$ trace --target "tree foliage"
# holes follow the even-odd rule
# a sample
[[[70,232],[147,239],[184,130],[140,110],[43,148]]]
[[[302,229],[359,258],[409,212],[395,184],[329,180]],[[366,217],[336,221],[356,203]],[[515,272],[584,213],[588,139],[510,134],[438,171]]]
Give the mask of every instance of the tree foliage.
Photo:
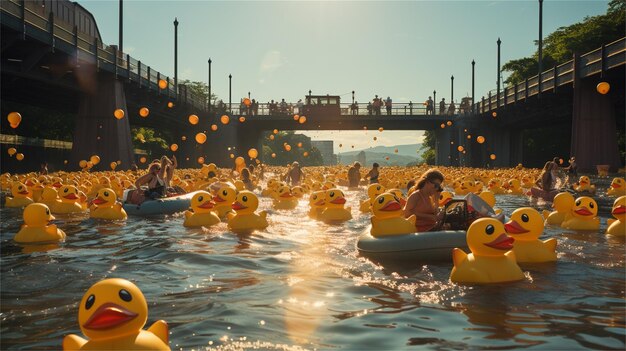
[[[147,152],[148,156],[156,158],[162,156],[166,152],[168,148],[168,144],[167,142],[160,133],[151,128],[141,127],[131,129],[131,134],[133,145],[135,149],[141,149]]]
[[[604,45],[624,37],[624,25],[626,17],[626,0],[611,0],[608,6],[607,13],[603,15],[587,17],[581,22],[559,28],[547,36],[543,40],[542,64],[544,69],[548,69],[556,65],[572,59],[574,53],[582,54],[599,48]],[[526,57],[509,61],[502,66],[502,72],[511,72],[505,81],[506,85],[516,84],[538,74],[538,50],[530,57]],[[534,43],[538,46],[538,40]]]
[[[320,152],[317,148],[311,146],[311,139],[302,134],[297,134],[293,131],[282,131],[274,135],[272,132],[264,133],[262,145],[263,159],[267,165],[285,165],[293,162],[298,161],[301,166],[316,166],[323,165],[323,159]],[[291,147],[290,151],[286,151],[285,144]],[[303,147],[297,147],[300,142]],[[305,157],[304,152],[309,153]],[[274,136],[273,141],[270,135]],[[271,157],[273,153],[276,157]]]
[[[436,137],[434,131],[427,130],[424,134],[425,138],[422,144],[421,150],[425,150],[422,155],[422,158],[425,163],[429,165],[434,165],[436,162]]]

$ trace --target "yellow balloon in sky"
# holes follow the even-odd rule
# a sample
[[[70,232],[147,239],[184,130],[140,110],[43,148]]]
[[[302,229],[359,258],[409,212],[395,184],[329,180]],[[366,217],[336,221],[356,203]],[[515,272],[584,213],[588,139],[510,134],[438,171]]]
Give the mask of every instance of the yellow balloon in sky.
[[[196,125],[199,121],[199,119],[197,115],[193,114],[188,117],[189,124]]]
[[[12,148],[10,148],[7,150],[9,155],[12,157],[17,152],[16,148],[10,147]]]
[[[8,120],[12,128],[17,128],[17,127],[20,123],[22,119],[21,114],[17,112],[10,112],[7,117]]]
[[[198,157],[197,162],[200,164],[204,164],[205,160],[203,156],[199,156],[201,157]]]
[[[448,121],[446,122],[447,126],[451,126],[452,124],[452,122],[450,121]]]
[[[23,153],[17,153],[16,155],[16,159],[19,161],[23,160],[25,156],[24,155]]]
[[[445,128],[445,124],[443,122],[440,126],[442,129]]]
[[[306,116],[300,116],[299,118],[299,122],[300,124],[304,124],[305,123],[307,119]]]
[[[168,102],[167,105],[168,108],[172,108],[174,106],[173,102]]]
[[[207,138],[206,134],[205,134],[201,132],[196,134],[195,139],[197,143],[202,144],[205,142],[206,142]]]
[[[296,145],[300,148],[302,147],[302,142],[300,142]]]
[[[251,100],[249,98],[245,98],[244,97],[243,102],[245,106],[250,106],[251,104]]]
[[[606,82],[600,82],[597,86],[596,88],[598,92],[599,93],[603,95],[607,94],[609,92],[610,88],[610,84]]]
[[[309,153],[305,151],[303,154],[304,157],[308,157]]]
[[[300,116],[297,114],[296,113],[293,117],[294,121],[298,121]]]
[[[278,132],[278,129],[274,129],[273,132],[275,134],[279,133]]]
[[[221,123],[225,125],[229,123],[230,119],[228,115],[222,115],[220,119]]]
[[[176,152],[178,149],[178,145],[174,143],[173,145],[172,143],[170,147],[171,151]]]
[[[149,114],[149,109],[145,107],[141,107],[139,111],[139,115],[144,118],[148,116]]]
[[[142,164],[147,162],[147,158],[145,156],[141,156],[139,160]]]
[[[287,145],[284,145],[284,147],[286,151],[290,151],[291,150],[291,146],[289,144],[285,144]]]
[[[258,151],[254,148],[252,148],[248,150],[248,156],[253,159],[258,157]]]
[[[464,147],[460,145],[457,147],[457,149],[459,152],[463,152],[464,151]]]
[[[483,144],[485,141],[485,140],[484,136],[478,136],[476,139],[479,144]]]
[[[496,155],[495,154],[491,154],[490,157],[491,160],[495,160],[496,159]]]
[[[212,124],[211,126],[211,130],[213,131],[217,131],[218,127],[216,124]]]
[[[235,159],[235,164],[238,166],[245,165],[245,161],[243,157],[240,156]]]
[[[383,127],[379,127],[378,131],[379,129],[379,132],[383,132],[384,130],[384,128]]]
[[[235,156],[235,155],[231,153],[229,156],[232,160]]]
[[[243,123],[244,121],[245,123],[246,118],[244,116],[240,116],[239,118],[239,122]]]
[[[95,165],[99,164],[100,161],[100,157],[96,155],[92,155],[90,158],[90,162],[91,161],[93,165]]]
[[[114,112],[114,115],[118,120],[124,118],[125,114],[124,110],[120,109],[116,109]]]
[[[80,168],[85,168],[87,166],[87,162],[86,160],[83,160],[79,161],[79,164]]]
[[[166,89],[168,85],[168,82],[165,80],[161,79],[160,81],[159,79],[158,85],[160,89]]]
[[[270,140],[274,140],[275,138],[275,137],[272,133],[269,137]]]
[[[111,162],[110,164],[110,168],[113,170],[115,170],[116,166],[117,168],[117,163],[115,162]]]

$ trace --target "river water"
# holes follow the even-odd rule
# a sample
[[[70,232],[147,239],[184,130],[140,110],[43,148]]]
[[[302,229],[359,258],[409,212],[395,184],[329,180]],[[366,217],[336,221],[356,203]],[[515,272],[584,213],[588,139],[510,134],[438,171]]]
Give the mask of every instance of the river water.
[[[228,232],[225,223],[206,229],[186,229],[181,215],[149,218],[130,217],[123,225],[84,219],[61,219],[58,224],[69,236],[59,247],[22,247],[11,241],[22,222],[20,210],[1,209],[1,320],[1,350],[58,350],[65,335],[72,333],[81,335],[77,320],[78,304],[88,288],[101,279],[116,277],[132,280],[143,292],[149,304],[148,325],[159,319],[167,321],[170,328],[170,345],[173,350],[237,349],[301,350],[511,349],[523,348],[553,350],[594,349],[625,349],[625,259],[624,240],[603,235],[609,213],[605,205],[601,212],[602,224],[600,233],[576,232],[547,227],[542,238],[557,237],[558,263],[522,266],[527,278],[522,282],[484,286],[459,286],[448,281],[452,262],[420,265],[377,264],[359,255],[356,246],[359,234],[368,226],[370,216],[358,213],[358,201],[366,196],[363,192],[347,191],[348,204],[352,204],[354,219],[340,226],[330,226],[307,218],[306,200],[294,211],[273,211],[269,200],[262,197],[260,208],[268,210],[270,225],[267,230],[244,236]],[[497,206],[509,214],[516,208],[530,204],[523,196],[497,196]]]

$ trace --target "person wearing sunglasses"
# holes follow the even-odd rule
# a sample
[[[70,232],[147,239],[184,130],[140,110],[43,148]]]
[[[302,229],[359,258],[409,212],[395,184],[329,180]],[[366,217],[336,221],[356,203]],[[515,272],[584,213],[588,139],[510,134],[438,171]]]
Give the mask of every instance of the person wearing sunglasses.
[[[404,216],[407,218],[412,215],[416,215],[416,232],[422,232],[432,230],[438,227],[441,217],[437,206],[439,194],[443,189],[442,184],[444,177],[442,173],[435,169],[428,169],[417,182],[415,191],[408,197],[407,202],[404,208]]]

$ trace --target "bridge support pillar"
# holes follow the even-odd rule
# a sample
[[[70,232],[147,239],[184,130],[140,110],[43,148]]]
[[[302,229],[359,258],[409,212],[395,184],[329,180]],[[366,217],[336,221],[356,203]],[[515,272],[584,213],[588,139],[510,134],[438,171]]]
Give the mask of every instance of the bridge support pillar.
[[[456,151],[458,143],[458,134],[456,126],[447,126],[443,128],[435,130],[436,144],[436,165],[441,166],[449,166],[458,165],[458,158],[452,150]]]
[[[613,105],[611,94],[619,94],[617,88],[605,95],[599,94],[596,90],[596,85],[600,82],[600,78],[594,79],[576,80],[574,88],[571,148],[571,156],[575,156],[580,171],[588,171],[595,170],[595,165],[610,165],[611,172],[617,171],[620,165],[620,161],[616,130],[616,111]]]
[[[122,161],[117,169],[128,169],[134,161],[129,122],[129,112],[127,108],[123,83],[108,75],[99,75],[97,88],[94,94],[85,93],[80,102],[73,138],[73,143],[70,158],[70,167],[77,170],[80,160],[89,160],[92,155],[99,155],[100,163],[92,169],[99,170],[107,170],[111,162]],[[113,114],[116,109],[121,109],[125,111],[125,117],[119,120],[115,118]]]
[[[243,157],[248,165],[252,163],[256,166],[256,162],[251,160],[248,155],[248,149],[255,148],[258,152],[260,161],[265,162],[262,158],[262,149],[261,136],[263,132],[262,130],[248,127],[239,127],[236,132],[236,139],[237,149],[235,155]]]

